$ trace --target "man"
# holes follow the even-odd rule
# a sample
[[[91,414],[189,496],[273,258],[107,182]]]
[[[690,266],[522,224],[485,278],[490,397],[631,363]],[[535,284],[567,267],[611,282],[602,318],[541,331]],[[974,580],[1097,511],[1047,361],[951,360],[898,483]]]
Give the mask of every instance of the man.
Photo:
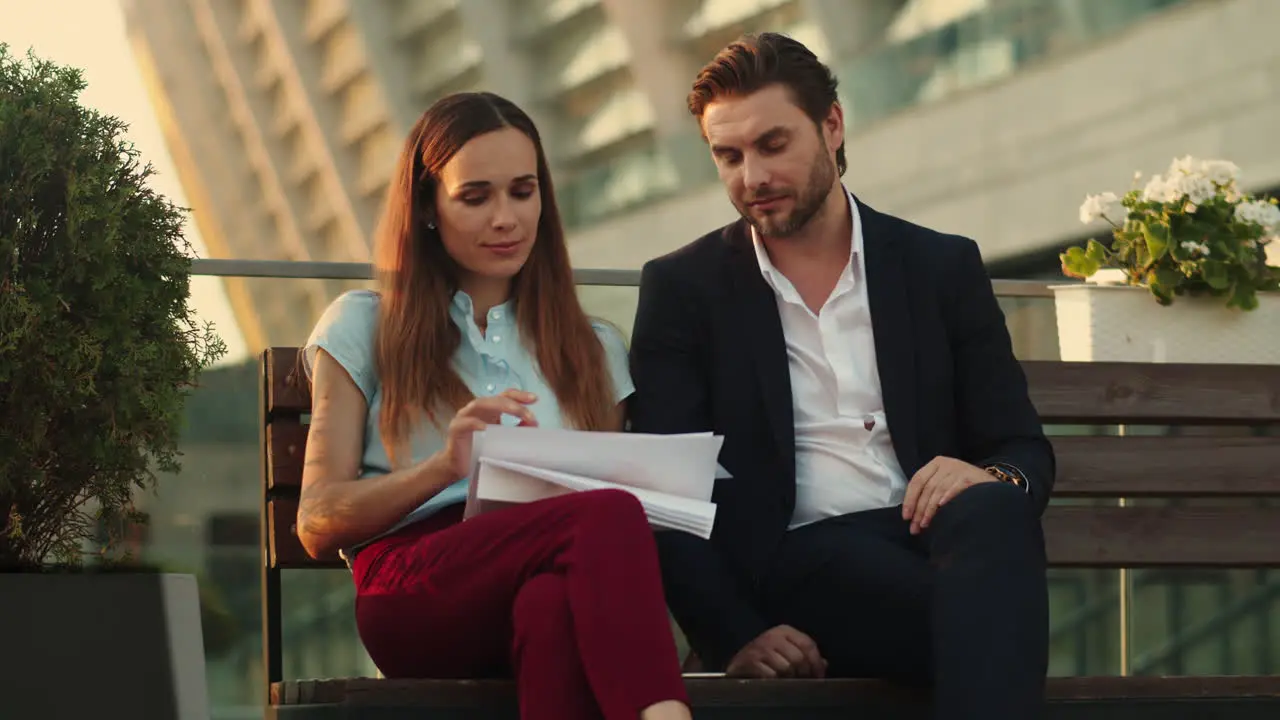
[[[975,242],[924,228],[869,208],[843,189],[845,127],[833,76],[805,46],[781,35],[761,34],[731,44],[701,71],[688,98],[740,220],[644,266],[632,342],[634,431],[664,433],[713,431],[726,437],[720,462],[733,476],[716,486],[717,520],[711,541],[676,532],[658,533],[669,606],[707,669],[748,677],[863,676],[932,683],[939,717],[1028,720],[1040,714],[1047,666],[1047,595],[1041,514],[1051,491],[1056,466]]]

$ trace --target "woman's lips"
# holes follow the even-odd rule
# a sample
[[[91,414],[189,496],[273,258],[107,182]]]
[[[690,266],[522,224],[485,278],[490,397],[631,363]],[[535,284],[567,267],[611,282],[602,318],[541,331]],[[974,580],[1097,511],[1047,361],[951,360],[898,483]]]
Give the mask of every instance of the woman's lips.
[[[513,241],[511,242],[486,244],[483,247],[492,253],[502,256],[509,256],[515,254],[523,243],[520,241]]]

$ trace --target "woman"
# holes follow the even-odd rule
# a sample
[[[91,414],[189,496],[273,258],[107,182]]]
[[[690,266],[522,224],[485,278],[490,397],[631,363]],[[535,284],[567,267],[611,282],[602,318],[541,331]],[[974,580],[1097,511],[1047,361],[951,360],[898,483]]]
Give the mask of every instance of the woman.
[[[352,568],[357,590],[357,626],[371,658],[388,677],[477,677],[514,672],[524,718],[690,718],[663,597],[653,535],[637,499],[621,491],[578,493],[482,514],[462,522],[473,433],[505,419],[527,426],[620,430],[631,385],[623,339],[609,325],[589,321],[577,300],[566,245],[540,137],[528,116],[508,100],[485,92],[447,96],[428,109],[411,131],[391,185],[376,245],[379,292],[347,292],[327,309],[308,341],[305,357],[313,389],[313,407],[297,524],[302,543],[315,558],[341,551]]]

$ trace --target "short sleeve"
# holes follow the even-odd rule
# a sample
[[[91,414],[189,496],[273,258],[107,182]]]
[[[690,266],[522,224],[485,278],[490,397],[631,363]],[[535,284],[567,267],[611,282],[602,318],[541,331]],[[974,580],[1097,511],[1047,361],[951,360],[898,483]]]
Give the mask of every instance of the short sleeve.
[[[304,347],[304,362],[307,375],[311,378],[317,349],[323,349],[343,367],[364,395],[367,403],[371,404],[377,385],[373,345],[379,299],[377,293],[361,290],[346,292],[333,301],[320,317]]]
[[[615,403],[619,403],[634,393],[635,389],[629,367],[628,347],[622,333],[612,324],[599,320],[592,320],[592,326],[604,347],[606,364],[615,392]]]

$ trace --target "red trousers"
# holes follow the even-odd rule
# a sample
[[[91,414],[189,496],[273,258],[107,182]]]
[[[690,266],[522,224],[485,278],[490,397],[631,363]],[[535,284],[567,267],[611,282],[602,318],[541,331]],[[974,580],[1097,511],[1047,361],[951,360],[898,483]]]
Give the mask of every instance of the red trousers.
[[[654,538],[638,500],[623,491],[607,490],[572,494],[490,512],[460,523],[461,505],[450,508],[361,549],[354,561],[357,627],[368,654],[388,678],[463,678],[516,676],[522,719],[573,720],[580,718],[635,719],[643,708],[665,700],[687,700],[662,590]]]

